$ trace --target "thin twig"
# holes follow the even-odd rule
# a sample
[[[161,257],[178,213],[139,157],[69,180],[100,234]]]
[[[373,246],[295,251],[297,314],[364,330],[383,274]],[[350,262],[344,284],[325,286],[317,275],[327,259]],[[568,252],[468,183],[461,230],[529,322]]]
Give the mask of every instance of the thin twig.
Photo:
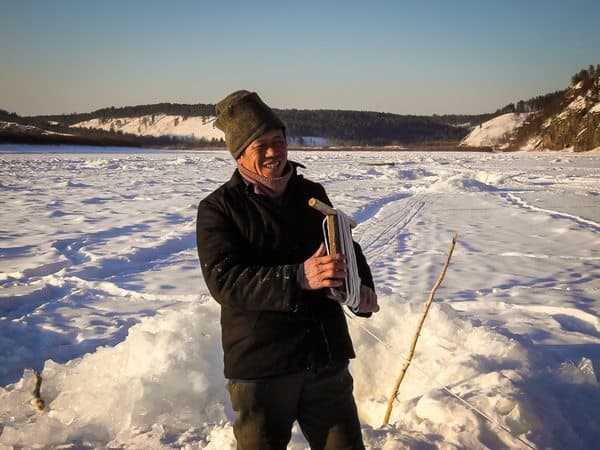
[[[35,386],[32,392],[32,396],[31,403],[34,408],[39,412],[41,412],[44,410],[45,404],[40,394],[42,379],[40,372],[36,371],[34,372],[35,382]]]
[[[398,392],[401,383],[411,362],[421,330],[435,293],[442,282],[449,264],[457,238],[456,234],[452,237],[452,241],[445,263],[439,276],[431,291],[428,299],[426,303],[415,333],[409,352],[394,386],[393,392],[389,399],[384,419],[384,424],[388,424],[391,413],[393,408],[393,404]]]

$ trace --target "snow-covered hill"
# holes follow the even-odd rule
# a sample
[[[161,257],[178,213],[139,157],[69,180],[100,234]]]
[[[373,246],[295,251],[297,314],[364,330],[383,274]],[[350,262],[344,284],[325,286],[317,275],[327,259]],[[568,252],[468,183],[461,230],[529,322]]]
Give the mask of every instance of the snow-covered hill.
[[[571,86],[554,101],[548,103],[543,109],[530,113],[507,113],[483,123],[471,131],[461,142],[460,146],[471,147],[478,147],[485,146],[499,149],[542,150],[573,150],[577,151],[590,150],[600,147],[600,75],[586,83],[581,81]]]
[[[527,113],[507,113],[494,118],[481,124],[473,129],[460,143],[461,146],[476,147],[490,147],[502,149],[506,149],[510,144],[510,140],[516,131],[524,122],[528,115]]]
[[[193,116],[187,117],[180,115],[153,114],[136,117],[132,117],[103,119],[99,118],[74,124],[72,127],[100,129],[117,132],[120,131],[124,133],[142,136],[152,136],[156,137],[165,136],[171,136],[186,139],[194,139],[219,140],[224,138],[223,132],[213,126],[215,118],[214,116]]]
[[[124,133],[140,136],[152,136],[156,137],[171,136],[176,138],[197,140],[204,139],[208,141],[225,139],[222,131],[213,126],[216,116],[193,116],[187,117],[180,115],[155,114],[135,117],[103,119],[99,118],[77,123],[71,126],[81,128],[99,129],[116,132],[120,131]],[[323,147],[330,145],[328,139],[316,136],[288,136],[288,143],[294,146]]]
[[[213,126],[216,116],[191,116],[187,117],[179,115],[155,114],[135,117],[103,119],[99,118],[76,123],[72,127],[82,128],[99,129],[116,132],[120,131],[124,133],[140,136],[152,136],[156,137],[167,136],[183,139],[205,140],[209,141],[225,139],[222,131]],[[295,146],[318,147],[328,146],[329,142],[326,138],[315,136],[288,136],[289,144]]]
[[[39,135],[59,135],[68,136],[68,134],[58,133],[40,128],[35,126],[16,123],[17,122],[0,121],[0,131],[6,131],[15,132],[20,134]]]

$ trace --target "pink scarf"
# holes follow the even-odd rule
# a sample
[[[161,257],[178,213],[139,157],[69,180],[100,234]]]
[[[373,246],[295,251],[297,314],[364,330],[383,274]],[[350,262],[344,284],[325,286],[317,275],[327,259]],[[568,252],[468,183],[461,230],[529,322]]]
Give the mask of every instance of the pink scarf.
[[[246,182],[253,185],[255,194],[264,195],[272,198],[276,198],[282,196],[293,173],[291,165],[287,162],[283,175],[277,178],[268,178],[244,168],[238,161],[237,167],[240,174]]]

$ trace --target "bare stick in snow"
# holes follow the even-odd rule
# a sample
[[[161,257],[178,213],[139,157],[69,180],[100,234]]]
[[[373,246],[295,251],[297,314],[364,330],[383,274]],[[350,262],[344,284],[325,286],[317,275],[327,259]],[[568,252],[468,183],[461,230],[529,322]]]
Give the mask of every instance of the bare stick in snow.
[[[45,404],[43,400],[40,395],[40,391],[42,382],[42,377],[39,371],[34,371],[35,382],[35,386],[32,392],[32,396],[31,403],[34,408],[39,412],[41,412],[44,410]]]
[[[386,412],[384,419],[384,424],[388,424],[393,407],[393,403],[398,393],[400,385],[411,362],[421,330],[433,299],[435,293],[442,282],[444,277],[452,255],[457,238],[456,233],[452,239],[451,245],[444,265],[440,274],[430,293],[429,297],[426,303],[412,342],[409,353],[404,363],[399,376],[396,381],[392,394],[389,399]]]

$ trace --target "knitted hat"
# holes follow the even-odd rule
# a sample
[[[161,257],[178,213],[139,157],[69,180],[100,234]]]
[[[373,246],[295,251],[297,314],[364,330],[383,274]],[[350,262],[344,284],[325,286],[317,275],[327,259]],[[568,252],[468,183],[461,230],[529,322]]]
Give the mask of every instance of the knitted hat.
[[[249,144],[254,140],[266,132],[275,129],[281,129],[285,132],[285,126],[270,107],[263,102],[256,93],[245,90],[239,90],[227,96],[216,105],[217,118],[213,125],[224,132],[227,147],[236,160]]]

